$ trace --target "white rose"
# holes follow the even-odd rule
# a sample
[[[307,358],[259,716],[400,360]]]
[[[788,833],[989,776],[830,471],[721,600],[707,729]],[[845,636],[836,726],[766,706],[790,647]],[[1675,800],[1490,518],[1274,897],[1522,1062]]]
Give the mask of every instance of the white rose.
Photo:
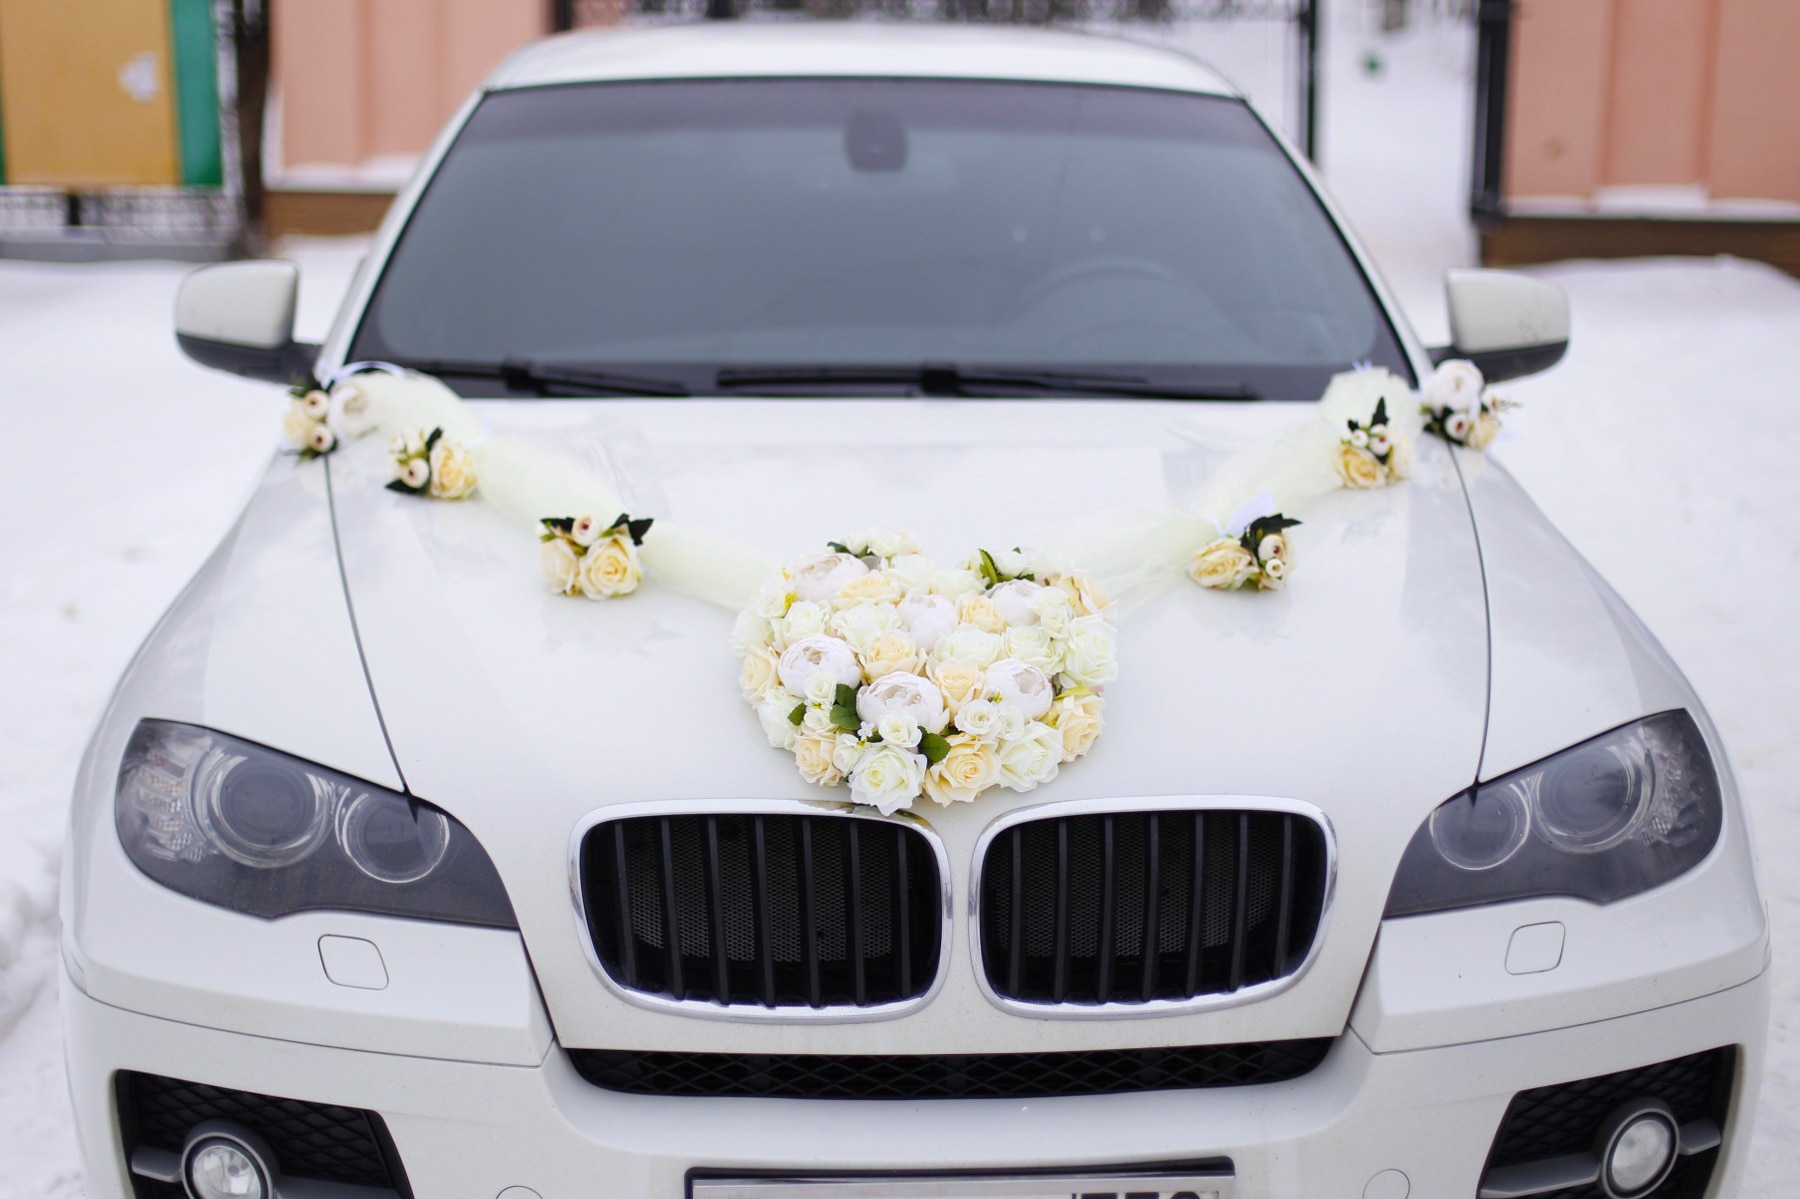
[[[866,649],[878,635],[901,630],[901,621],[896,605],[884,603],[867,603],[846,609],[831,616],[828,626],[833,634],[847,642],[852,649],[860,653]]]
[[[808,703],[828,708],[836,702],[837,688],[840,684],[830,672],[818,671],[807,678],[802,695]]]
[[[936,571],[935,565],[930,559],[915,553],[901,555],[891,560],[886,567],[886,573],[897,582],[904,592],[927,589]]]
[[[915,674],[896,672],[882,676],[862,689],[857,696],[856,713],[862,720],[878,724],[883,717],[892,714],[906,714],[927,732],[940,733],[948,722],[949,716],[940,692],[930,680]]]
[[[959,568],[939,571],[932,578],[928,586],[931,592],[945,596],[953,601],[967,595],[985,590],[985,582],[979,573],[972,570]]]
[[[869,746],[860,757],[850,778],[851,797],[855,802],[876,807],[885,815],[909,808],[921,790],[927,764],[923,756],[908,750],[882,744]]]
[[[1045,589],[1039,584],[1031,580],[1015,579],[994,587],[988,594],[989,600],[998,608],[1008,625],[1015,626],[1025,626],[1037,624],[1038,616],[1030,601]]]
[[[1023,735],[1029,723],[1022,712],[1016,705],[1004,702],[997,703],[993,735],[999,742],[1009,742]]]
[[[1030,562],[1024,551],[1016,549],[991,551],[989,555],[999,573],[1006,576],[1015,576],[1030,570]]]
[[[835,738],[832,754],[833,767],[843,776],[848,776],[854,769],[865,750],[865,745],[856,735],[840,731]]]
[[[584,547],[592,546],[606,530],[600,519],[593,516],[585,515],[574,519],[569,535],[577,545]]]
[[[985,697],[967,700],[956,713],[956,728],[962,732],[978,738],[991,739],[996,737],[999,726],[1000,706],[996,701]]]
[[[376,424],[373,404],[367,393],[353,383],[345,383],[336,388],[329,397],[330,409],[329,422],[344,437],[360,437],[373,430]]]
[[[1094,687],[1114,679],[1117,674],[1115,630],[1103,617],[1089,616],[1071,622],[1070,634],[1064,642],[1064,656],[1060,676],[1073,686]]]
[[[1363,430],[1359,429],[1352,432],[1349,437],[1349,444],[1359,449],[1368,447],[1370,440],[1369,434]]]
[[[793,575],[792,588],[803,599],[816,602],[829,600],[850,581],[868,573],[868,567],[859,559],[849,554],[834,552],[813,560],[798,568]]]
[[[1013,656],[996,662],[986,670],[981,687],[982,693],[1000,696],[1003,701],[1017,706],[1027,719],[1037,719],[1048,711],[1054,698],[1054,689],[1046,671],[1032,663]]]
[[[337,437],[328,425],[323,423],[316,423],[311,426],[307,434],[307,448],[318,454],[330,453],[337,446]]]
[[[1040,722],[1032,721],[1020,736],[1003,744],[999,749],[999,783],[1016,792],[1025,792],[1053,779],[1057,774],[1064,755],[1062,736],[1056,729]]]
[[[778,695],[766,698],[757,705],[756,712],[770,746],[779,749],[791,749],[800,736],[800,729],[793,724],[790,719],[792,711],[799,701],[790,696]]]
[[[769,621],[753,609],[747,609],[739,613],[734,623],[732,635],[733,654],[741,658],[753,650],[767,645],[771,642],[773,630]]]
[[[1044,587],[1030,597],[1029,605],[1036,618],[1036,624],[1055,637],[1066,636],[1070,623],[1077,613],[1069,593],[1058,587]]]
[[[540,564],[545,575],[560,594],[571,595],[578,591],[577,583],[580,567],[580,557],[573,546],[560,536],[542,543],[540,550]]]
[[[940,661],[964,661],[983,668],[991,664],[1001,656],[1002,640],[1000,636],[969,625],[961,625],[940,638],[934,647],[933,658]]]
[[[1036,667],[1048,675],[1055,675],[1061,667],[1063,655],[1062,644],[1045,629],[1035,626],[1008,628],[1002,636],[1002,653],[1005,658],[1017,659]],[[1074,622],[1070,622],[1070,628],[1074,629]]]
[[[310,434],[316,423],[309,414],[305,405],[296,399],[288,405],[283,415],[282,430],[291,447],[296,450],[304,450],[310,448]]]
[[[1484,379],[1479,369],[1470,361],[1453,359],[1441,363],[1424,384],[1423,393],[1425,400],[1435,408],[1448,408],[1459,411],[1470,411],[1477,403],[1484,385]]]
[[[911,595],[900,603],[897,610],[900,620],[923,651],[930,653],[941,637],[956,627],[959,623],[954,602],[943,596],[931,594]]]
[[[777,649],[782,649],[808,637],[824,633],[829,615],[828,610],[820,604],[802,600],[794,603],[788,607],[786,616],[771,622],[772,635]]]
[[[861,535],[849,544],[865,546],[867,552],[884,559],[890,559],[901,553],[903,545],[902,535],[894,531],[872,530]]]
[[[802,717],[802,727],[807,734],[816,735],[830,735],[836,732],[837,727],[833,721],[828,708],[819,706],[809,706]]]
[[[795,599],[790,580],[784,579],[767,585],[758,591],[752,602],[752,610],[767,621],[783,617]]]
[[[922,729],[909,713],[897,712],[883,716],[876,722],[875,729],[884,743],[907,749],[917,748],[922,738]]]
[[[781,655],[778,671],[783,687],[795,694],[807,694],[809,680],[817,674],[830,677],[834,691],[837,684],[856,685],[861,679],[861,669],[854,651],[844,642],[829,636],[815,635],[790,645]]]

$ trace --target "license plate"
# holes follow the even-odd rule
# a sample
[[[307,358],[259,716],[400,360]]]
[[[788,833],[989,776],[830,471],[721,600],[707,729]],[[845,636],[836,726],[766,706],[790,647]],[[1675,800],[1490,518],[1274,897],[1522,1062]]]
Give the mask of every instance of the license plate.
[[[861,1177],[825,1176],[755,1177],[691,1176],[690,1199],[1233,1199],[1234,1173],[1228,1168],[1207,1168],[1198,1170],[1164,1173],[1103,1172],[1088,1174],[968,1175],[933,1175]]]

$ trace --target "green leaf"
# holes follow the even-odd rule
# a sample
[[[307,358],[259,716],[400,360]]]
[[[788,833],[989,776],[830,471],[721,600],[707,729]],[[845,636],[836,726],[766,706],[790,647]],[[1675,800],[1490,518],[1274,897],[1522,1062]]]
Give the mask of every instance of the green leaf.
[[[627,520],[627,528],[634,545],[639,546],[643,544],[644,538],[653,523],[653,517]]]
[[[848,554],[852,552],[844,543],[836,541],[829,541],[826,543],[828,548],[837,553]]]
[[[849,685],[839,684],[836,689],[834,700],[837,705],[854,711],[856,707],[857,689]]]
[[[844,731],[855,733],[860,727],[860,721],[854,709],[839,704],[833,706],[830,710],[830,715],[833,726]]]
[[[950,749],[950,742],[940,734],[927,732],[922,735],[919,748],[930,765],[935,765],[946,757]]]
[[[427,458],[436,443],[443,437],[443,431],[441,427],[436,427],[430,432],[425,441],[425,451]]]
[[[1379,425],[1385,425],[1389,423],[1386,406],[1385,397],[1381,397],[1378,401],[1371,419],[1371,427]]]
[[[418,494],[420,489],[415,489],[408,486],[401,480],[397,479],[391,481],[386,485],[387,489],[403,494],[414,495]]]
[[[979,567],[980,572],[989,588],[996,586],[1003,580],[991,553],[983,549],[978,551],[980,560]]]
[[[793,726],[798,727],[802,724],[807,710],[807,705],[803,702],[796,705],[789,713],[787,719]]]

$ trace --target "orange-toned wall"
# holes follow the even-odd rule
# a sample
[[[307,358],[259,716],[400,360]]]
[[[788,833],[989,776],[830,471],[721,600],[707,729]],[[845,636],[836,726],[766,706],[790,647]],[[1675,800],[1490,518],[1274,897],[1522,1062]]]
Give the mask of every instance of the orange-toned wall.
[[[1800,0],[1524,0],[1515,7],[1503,180],[1508,197],[1590,197],[1601,187],[1639,185],[1702,185],[1712,200],[1743,198],[1800,202],[1800,74],[1791,63],[1800,46]]]
[[[325,166],[356,168],[372,157],[419,154],[487,72],[521,44],[548,33],[548,0],[275,0],[272,5],[273,85],[279,99],[281,160],[285,169]]]

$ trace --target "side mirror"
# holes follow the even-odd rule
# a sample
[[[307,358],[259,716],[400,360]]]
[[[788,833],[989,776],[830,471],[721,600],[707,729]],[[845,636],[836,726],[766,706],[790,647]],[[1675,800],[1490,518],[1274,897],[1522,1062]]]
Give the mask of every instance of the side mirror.
[[[1446,289],[1452,345],[1432,351],[1434,361],[1460,357],[1476,364],[1487,381],[1494,382],[1545,371],[1565,355],[1571,330],[1567,295],[1557,285],[1515,273],[1494,270],[1456,269],[1446,272]]]
[[[310,375],[319,346],[293,340],[299,271],[292,261],[259,260],[220,264],[203,268],[188,275],[177,289],[175,323],[178,344],[185,354],[200,365],[254,378],[285,384]]]

